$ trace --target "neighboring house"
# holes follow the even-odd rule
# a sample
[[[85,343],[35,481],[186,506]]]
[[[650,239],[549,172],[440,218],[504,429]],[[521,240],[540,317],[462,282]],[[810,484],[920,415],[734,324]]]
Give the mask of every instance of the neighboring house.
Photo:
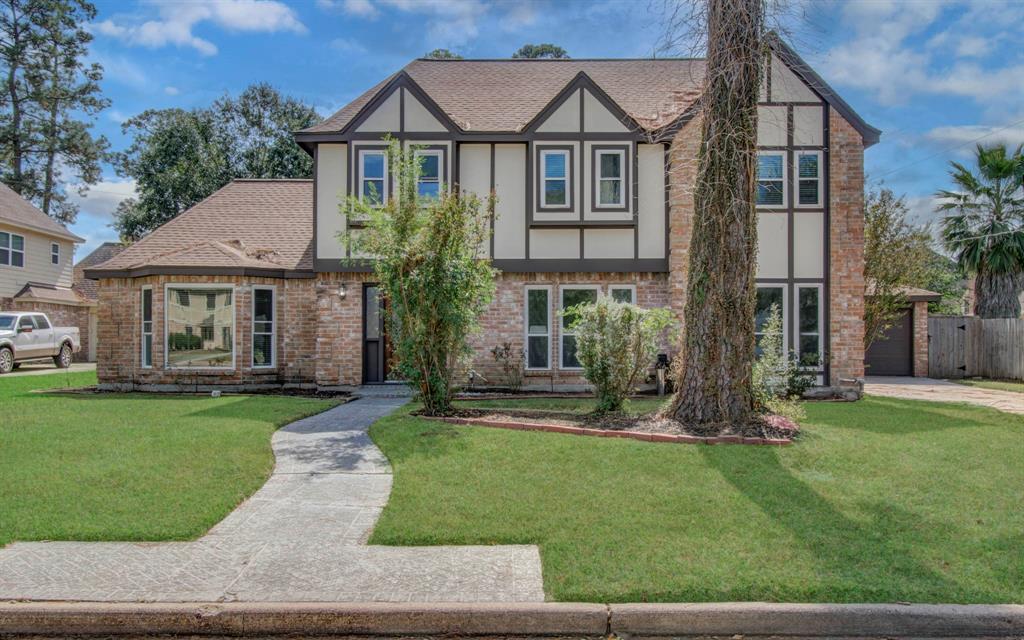
[[[865,354],[865,363],[866,375],[879,376],[912,376],[923,377],[928,375],[929,367],[929,330],[928,326],[929,310],[929,303],[941,301],[942,297],[939,293],[912,287],[906,287],[902,291],[906,297],[907,305],[900,313],[891,326],[884,330],[879,338],[873,340]]]
[[[5,185],[0,184],[0,310],[35,311],[46,313],[54,325],[79,327],[82,339],[82,349],[75,358],[85,358],[91,346],[88,340],[89,315],[96,303],[80,296],[72,287],[75,244],[85,241],[41,211]]]
[[[473,368],[494,383],[501,377],[489,349],[507,341],[526,352],[527,386],[568,386],[582,383],[573,337],[558,315],[561,308],[605,294],[647,307],[668,306],[682,315],[701,124],[698,105],[705,66],[704,60],[415,60],[322,122],[294,136],[315,161],[314,180],[237,180],[85,275],[100,279],[100,381],[109,386],[159,387],[163,385],[353,385],[387,380],[390,354],[382,337],[383,318],[370,266],[346,260],[339,233],[358,233],[362,222],[342,216],[338,207],[347,194],[392,198],[395,182],[385,162],[383,137],[388,133],[424,156],[419,190],[426,195],[448,187],[498,198],[492,240],[485,252],[500,271],[494,301],[483,317]],[[758,330],[773,303],[783,309],[786,346],[820,362],[819,381],[829,384],[863,375],[863,151],[880,136],[784,43],[774,38],[759,111]],[[184,331],[202,336],[199,341],[175,337]]]
[[[118,242],[105,242],[74,265],[72,288],[78,296],[94,304],[98,302],[99,284],[96,280],[85,278],[84,271],[109,260],[124,250],[125,245]],[[82,351],[89,361],[95,361],[98,326],[98,318],[95,305],[90,310],[88,322],[88,331],[80,327],[82,339],[86,342]]]

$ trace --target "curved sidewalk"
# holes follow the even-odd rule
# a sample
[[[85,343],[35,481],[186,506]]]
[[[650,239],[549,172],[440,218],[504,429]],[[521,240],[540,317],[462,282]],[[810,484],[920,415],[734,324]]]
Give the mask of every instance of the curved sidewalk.
[[[467,546],[399,547],[369,546],[365,543],[391,492],[391,466],[366,433],[371,424],[408,401],[399,397],[364,397],[286,426],[274,434],[272,444],[277,461],[272,476],[261,489],[197,541],[157,543],[77,542],[18,542],[0,550],[0,600],[78,600],[120,602],[219,602],[242,601],[343,602],[482,602],[543,601],[541,566],[537,546]]]

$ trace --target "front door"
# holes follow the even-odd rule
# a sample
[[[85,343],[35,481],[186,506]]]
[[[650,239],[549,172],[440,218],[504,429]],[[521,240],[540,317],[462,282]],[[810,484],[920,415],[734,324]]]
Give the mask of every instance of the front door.
[[[364,286],[363,307],[363,384],[377,384],[385,382],[387,375],[387,350],[385,332],[385,317],[379,287],[374,284],[368,284]]]

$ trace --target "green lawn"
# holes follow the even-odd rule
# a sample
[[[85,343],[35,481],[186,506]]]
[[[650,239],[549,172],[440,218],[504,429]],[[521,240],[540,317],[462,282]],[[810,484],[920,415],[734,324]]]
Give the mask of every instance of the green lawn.
[[[94,372],[0,378],[0,546],[15,540],[185,540],[201,535],[265,482],[274,464],[269,438],[278,427],[334,405],[334,401],[278,396],[225,396],[220,398],[137,394],[108,394],[89,396],[63,396],[31,394],[32,389],[93,384],[96,380]]]
[[[979,380],[967,379],[953,380],[953,381],[964,385],[987,389],[1024,393],[1024,382],[1011,380],[997,380],[983,379]]]
[[[869,398],[857,403],[810,403],[802,440],[789,448],[665,444],[447,425],[407,416],[407,410],[378,422],[370,432],[395,466],[395,488],[370,542],[395,545],[534,543],[540,545],[547,598],[564,601],[735,601],[739,600],[860,602],[877,601],[1024,603],[1024,418],[969,406]]]

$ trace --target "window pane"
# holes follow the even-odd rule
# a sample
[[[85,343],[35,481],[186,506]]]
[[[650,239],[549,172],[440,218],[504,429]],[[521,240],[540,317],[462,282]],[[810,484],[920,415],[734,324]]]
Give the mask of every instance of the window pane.
[[[384,174],[384,155],[380,153],[367,153],[363,155],[363,178],[375,178],[382,179]]]
[[[779,155],[759,155],[758,160],[758,178],[762,180],[774,179],[781,180],[783,177],[783,156]]]
[[[576,356],[576,337],[573,335],[564,335],[562,339],[562,368],[580,368],[581,365]]]
[[[815,333],[819,332],[818,320],[819,306],[818,298],[819,294],[818,288],[801,288],[799,291],[799,328],[800,332],[806,332]]]
[[[0,232],[0,248],[10,248],[10,234],[5,232]]]
[[[153,337],[150,333],[143,337],[143,343],[142,364],[145,366],[152,366],[152,359]]]
[[[596,302],[598,293],[596,289],[564,289],[562,295],[562,309],[564,310],[579,304]],[[573,318],[567,316],[563,316],[562,321],[563,328],[567,328],[571,323]]]
[[[12,234],[11,238],[12,248],[17,251],[24,251],[24,238],[21,236]]]
[[[417,185],[418,196],[422,198],[435,199],[439,197],[439,183],[435,182],[419,182]]]
[[[533,334],[537,333],[542,334],[547,334],[549,330],[549,315],[548,290],[528,290],[528,333]]]
[[[820,364],[818,356],[819,350],[819,336],[815,335],[800,335],[800,364],[807,366],[815,366]]]
[[[20,267],[24,266],[24,252],[11,252],[11,262],[12,266]]]
[[[273,322],[273,291],[266,289],[258,289],[254,291],[254,322]]]
[[[233,343],[233,311],[231,290],[175,290],[176,295],[170,297],[166,311],[167,333],[168,365],[172,367],[231,367]]]
[[[259,334],[253,336],[253,362],[255,366],[267,366],[272,364],[272,336],[268,334]]]
[[[560,153],[548,153],[543,155],[544,161],[544,176],[547,178],[566,178],[566,154]]]
[[[617,302],[628,303],[633,303],[632,294],[633,293],[632,289],[622,288],[612,289],[611,294],[612,299]]]
[[[755,331],[762,332],[764,326],[767,322],[770,316],[771,307],[776,304],[781,314],[783,311],[783,292],[782,288],[774,287],[758,287],[757,294],[755,324]]]
[[[621,180],[601,180],[600,185],[600,204],[620,204],[622,199],[621,188]]]
[[[617,153],[602,153],[600,156],[600,178],[617,178],[621,177],[621,155]]]
[[[439,157],[433,153],[428,155],[423,155],[419,157],[421,170],[421,177],[428,178],[439,179]]]
[[[39,315],[35,315],[34,319],[37,329],[49,329],[50,325],[46,317]]]
[[[798,159],[799,177],[804,178],[818,178],[818,155],[804,154],[804,155],[800,155]]]
[[[529,336],[528,341],[528,367],[533,368],[548,368],[549,344],[549,338],[546,336]]]
[[[0,249],[0,265],[10,265],[10,251],[7,249]]]
[[[566,196],[566,180],[555,180],[549,179],[545,181],[545,204],[550,205],[564,205],[567,203]]]
[[[757,204],[773,206],[783,204],[782,181],[759,181],[757,187]]]
[[[376,287],[367,287],[366,291],[365,318],[364,317],[366,338],[371,340],[380,339],[380,304],[379,289]]]
[[[372,204],[378,204],[382,203],[382,199],[384,192],[384,181],[379,179],[377,180],[366,180],[363,184],[363,197]]]
[[[812,180],[799,180],[799,204],[804,205],[813,205],[819,203],[818,184],[818,179]]]

